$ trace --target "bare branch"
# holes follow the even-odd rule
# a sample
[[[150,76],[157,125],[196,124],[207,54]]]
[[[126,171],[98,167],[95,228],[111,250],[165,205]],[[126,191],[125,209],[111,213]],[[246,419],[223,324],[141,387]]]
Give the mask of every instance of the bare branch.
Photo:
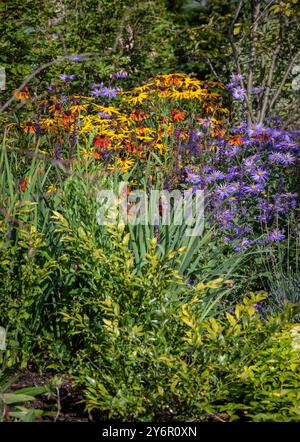
[[[290,113],[290,117],[287,120],[282,127],[283,130],[285,130],[292,122],[299,121],[299,114]],[[290,111],[294,108],[298,108],[300,104],[300,98],[297,100],[293,100],[289,105],[285,107],[285,112]]]
[[[0,113],[4,111],[6,109],[16,100],[15,93],[22,91],[27,84],[41,72],[55,64],[59,64],[72,58],[72,54],[67,56],[63,56],[56,59],[50,62],[44,64],[40,66],[28,76],[16,90],[14,94],[12,96],[0,109]],[[107,54],[88,53],[84,53],[86,54],[77,54],[75,55],[83,59],[89,58],[90,56],[94,56],[105,55]]]
[[[282,42],[282,22],[280,22],[280,28],[279,32],[278,41],[272,57],[271,60],[266,86],[263,98],[262,106],[259,118],[259,122],[262,123],[264,120],[266,113],[269,101],[269,96],[271,88],[274,72],[277,58],[281,48]]]
[[[257,36],[258,20],[257,20],[260,10],[260,0],[254,0],[252,3],[253,7],[252,12],[252,17],[253,25],[251,30],[250,41],[251,41],[249,58],[248,69],[247,95],[249,102],[249,107],[252,112],[252,105],[251,92],[253,85],[253,73],[257,44]]]
[[[280,84],[274,96],[271,101],[270,106],[270,110],[272,109],[278,98],[280,94],[293,67],[295,62],[300,55],[300,50],[298,50],[298,51],[294,56],[290,62],[288,66]]]
[[[237,48],[234,42],[232,33],[234,28],[234,26],[237,20],[244,2],[243,0],[240,0],[234,16],[228,30],[228,38],[232,49],[233,55],[237,70],[238,74],[241,78],[241,85],[243,89],[245,89],[244,80],[243,82],[242,75],[242,71],[239,59]],[[253,114],[251,109],[249,105],[249,101],[246,93],[246,101],[248,112],[249,118],[249,122],[253,121]]]
[[[253,23],[252,26],[255,27],[263,17],[264,15],[270,7],[273,3],[274,5],[275,0],[271,0],[266,6],[262,12],[256,19]],[[259,1],[261,0],[257,0]]]
[[[235,43],[234,43],[232,34],[234,27],[235,24],[239,15],[244,2],[243,0],[240,0],[239,4],[236,10],[235,14],[231,23],[228,30],[228,37],[232,50],[237,69],[238,73],[238,74],[242,76],[242,72],[239,60],[238,52]],[[244,87],[243,80],[241,81],[242,87]]]
[[[216,81],[222,82],[222,81],[218,75],[210,59],[208,58],[210,57],[205,57],[203,58],[204,60],[208,65],[209,66],[212,73],[215,77],[218,80]]]

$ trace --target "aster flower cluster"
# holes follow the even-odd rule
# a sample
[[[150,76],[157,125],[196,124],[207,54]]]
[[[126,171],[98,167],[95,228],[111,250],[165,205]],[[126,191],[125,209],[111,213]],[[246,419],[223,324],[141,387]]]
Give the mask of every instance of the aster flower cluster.
[[[243,76],[241,75],[231,75],[230,80],[230,84],[229,82],[226,86],[227,89],[232,91],[232,96],[234,100],[239,101],[244,101],[246,97],[246,91],[242,86]],[[262,87],[254,87],[250,90],[251,94],[257,95],[264,91]]]
[[[114,74],[117,79],[126,79],[128,75],[127,71],[123,70],[119,71]]]
[[[243,76],[241,75],[231,75],[230,79],[230,83],[226,84],[227,89],[232,90],[232,95],[234,99],[240,101],[244,101],[246,97],[246,92],[242,85]]]
[[[243,123],[232,128],[227,135],[213,138],[204,149],[204,161],[206,165],[203,169],[195,156],[185,169],[185,181],[195,191],[203,182],[206,194],[206,219],[213,223],[217,222],[222,239],[228,244],[232,244],[236,251],[241,251],[258,242],[264,244],[283,240],[286,236],[285,229],[287,217],[294,211],[297,205],[297,194],[290,192],[290,184],[293,177],[292,169],[296,164],[299,151],[299,145],[297,141],[299,134],[284,131],[277,127],[268,127],[261,124],[248,125]]]
[[[66,83],[72,81],[74,81],[76,78],[76,76],[72,74],[68,75],[66,74],[62,74],[62,76],[61,74],[59,78],[61,78],[59,79]]]
[[[96,84],[98,83],[93,83],[93,89],[91,92],[92,95],[96,97],[105,97],[110,99],[116,97],[118,92],[117,89],[116,89],[112,87],[107,87],[102,83]]]

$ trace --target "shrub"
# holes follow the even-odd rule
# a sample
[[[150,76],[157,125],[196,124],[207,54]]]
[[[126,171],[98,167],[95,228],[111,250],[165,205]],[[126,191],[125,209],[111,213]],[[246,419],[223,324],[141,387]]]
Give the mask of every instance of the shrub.
[[[88,318],[69,317],[76,329],[86,337],[85,350],[77,355],[78,365],[75,376],[77,381],[83,388],[87,410],[105,413],[111,418],[127,420],[159,420],[190,419],[205,420],[209,413],[222,416],[225,411],[231,420],[240,418],[248,420],[295,421],[299,419],[299,344],[299,329],[288,325],[285,317],[271,317],[265,321],[257,311],[256,305],[264,296],[251,294],[231,313],[226,313],[223,318],[209,317],[201,320],[203,305],[198,291],[197,297],[186,294],[186,302],[177,298],[171,304],[166,297],[162,299],[144,297],[142,314],[132,314],[136,309],[135,303],[131,302],[125,308],[119,305],[116,299],[109,299],[101,304],[103,333],[99,342],[99,333],[94,333]],[[218,282],[201,286],[202,291],[218,286]]]

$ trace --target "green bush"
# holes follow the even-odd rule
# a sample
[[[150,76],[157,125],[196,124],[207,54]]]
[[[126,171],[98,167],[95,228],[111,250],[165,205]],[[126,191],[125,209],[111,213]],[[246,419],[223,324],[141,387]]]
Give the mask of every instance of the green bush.
[[[114,299],[108,299],[101,304],[103,332],[99,341],[99,332],[94,332],[87,317],[66,317],[85,338],[84,351],[78,353],[77,381],[83,388],[87,409],[106,413],[112,418],[127,420],[185,420],[190,419],[205,420],[209,414],[223,416],[225,411],[231,420],[239,419],[261,421],[299,421],[299,388],[300,378],[299,327],[288,326],[285,317],[270,317],[266,322],[257,312],[255,306],[264,296],[251,294],[243,299],[243,304],[237,306],[233,314],[227,312],[223,319],[209,318],[201,322],[201,298],[197,293],[186,295],[190,300],[186,303],[178,298],[171,303],[166,299],[144,298],[142,314],[134,314],[138,309],[133,301],[125,309]],[[204,291],[219,284],[210,283],[199,288]]]

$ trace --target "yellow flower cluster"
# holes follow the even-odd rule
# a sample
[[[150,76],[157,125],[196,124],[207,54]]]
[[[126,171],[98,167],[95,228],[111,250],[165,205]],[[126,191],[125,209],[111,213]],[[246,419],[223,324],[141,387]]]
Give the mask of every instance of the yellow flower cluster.
[[[208,87],[223,87],[222,83],[214,82],[202,82],[195,78],[191,78],[181,72],[173,74],[159,75],[146,84],[135,88],[128,92],[122,92],[126,97],[127,102],[134,104],[141,104],[146,100],[154,97],[167,98],[174,100],[194,99],[203,101],[212,101],[218,97],[219,97],[219,93],[209,92]]]
[[[175,130],[180,126],[180,138],[185,141],[188,137],[188,119],[192,112],[198,113],[198,123],[200,127],[199,113],[205,118],[210,118],[212,127],[215,130],[221,120],[215,119],[228,111],[221,106],[221,98],[219,93],[214,91],[223,87],[222,83],[210,82],[204,82],[181,73],[161,75],[151,79],[148,83],[126,92],[119,92],[119,107],[100,105],[94,97],[75,95],[63,101],[56,97],[38,102],[38,106],[41,114],[38,123],[40,132],[49,134],[55,141],[60,140],[63,144],[75,134],[81,148],[83,156],[97,160],[106,165],[108,170],[113,170],[116,166],[123,171],[128,171],[134,164],[137,159],[145,159],[151,151],[163,156],[174,137]],[[23,122],[20,126],[24,132],[34,134],[37,130],[37,122]]]

